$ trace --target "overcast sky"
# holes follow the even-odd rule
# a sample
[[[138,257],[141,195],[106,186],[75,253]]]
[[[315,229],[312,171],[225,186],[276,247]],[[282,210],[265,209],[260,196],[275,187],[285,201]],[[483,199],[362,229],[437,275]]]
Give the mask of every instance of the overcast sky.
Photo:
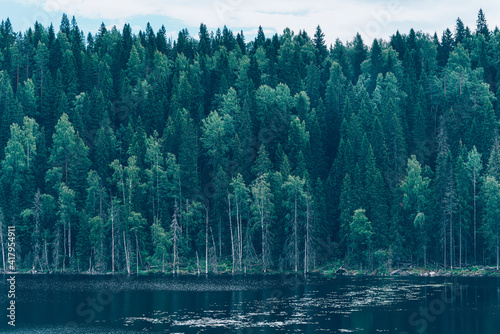
[[[52,21],[58,29],[62,13],[66,13],[70,19],[74,14],[80,27],[86,33],[96,31],[102,21],[108,27],[115,25],[121,30],[124,23],[130,23],[134,31],[144,30],[148,21],[156,32],[164,24],[169,35],[175,38],[180,29],[187,28],[192,36],[197,37],[200,22],[204,22],[211,31],[225,25],[235,33],[243,30],[247,41],[254,38],[259,24],[263,27],[267,37],[276,32],[281,33],[286,26],[294,31],[305,30],[312,36],[317,25],[321,26],[328,44],[334,43],[335,39],[339,38],[344,42],[352,40],[357,31],[368,45],[375,38],[388,39],[397,29],[406,34],[411,28],[432,34],[436,31],[440,37],[443,30],[448,27],[453,31],[457,16],[474,31],[479,8],[483,8],[490,30],[500,22],[500,7],[497,1],[489,0],[478,3],[462,0],[423,0],[419,1],[401,0],[376,1],[362,0],[341,1],[329,0],[266,0],[193,0],[189,1],[171,0],[122,0],[118,1],[98,0],[0,0],[0,20],[9,17],[16,31],[24,31],[36,21],[48,26]]]

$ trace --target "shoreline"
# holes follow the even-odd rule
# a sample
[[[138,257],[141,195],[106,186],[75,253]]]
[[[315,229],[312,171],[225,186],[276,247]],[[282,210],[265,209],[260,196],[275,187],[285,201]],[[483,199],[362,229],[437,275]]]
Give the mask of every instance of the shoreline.
[[[356,276],[377,277],[500,277],[500,271],[493,267],[479,266],[472,267],[453,269],[440,269],[418,268],[396,269],[385,271],[380,271],[377,269],[373,271],[354,269],[346,269],[341,267],[337,269],[323,270],[316,270],[305,275],[334,277],[335,276],[341,276],[352,277]],[[87,271],[83,272],[73,271],[58,272],[50,271],[30,271],[4,272],[0,272],[3,275],[14,275],[18,274],[27,275],[68,275],[91,276],[110,276],[114,275],[127,276],[192,276],[255,276],[298,275],[303,276],[304,272],[285,271],[287,272],[269,271],[266,273],[256,271],[232,273],[229,271],[203,273],[182,271],[178,274],[173,274],[170,272],[164,272],[152,270],[143,270],[138,273],[112,272],[91,272]]]

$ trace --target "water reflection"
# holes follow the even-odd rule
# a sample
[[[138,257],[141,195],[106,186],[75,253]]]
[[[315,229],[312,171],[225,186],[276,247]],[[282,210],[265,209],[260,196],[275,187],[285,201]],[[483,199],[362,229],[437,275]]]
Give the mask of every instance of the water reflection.
[[[321,276],[228,276],[206,277],[128,277],[40,276],[18,275],[18,308],[20,331],[45,333],[71,331],[65,324],[73,324],[82,332],[131,332],[160,331],[174,333],[280,333],[289,332],[312,333],[320,332],[337,333],[495,333],[500,326],[500,280],[495,278],[422,278],[344,277],[328,278]],[[101,308],[94,308],[94,316],[89,322],[90,316],[81,314],[90,299]],[[110,302],[106,304],[101,296],[110,296]],[[0,296],[0,301],[5,304],[7,296]]]

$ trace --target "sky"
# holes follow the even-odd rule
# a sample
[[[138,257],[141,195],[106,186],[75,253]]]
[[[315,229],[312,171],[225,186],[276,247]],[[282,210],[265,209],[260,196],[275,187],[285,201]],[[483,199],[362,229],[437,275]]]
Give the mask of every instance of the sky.
[[[327,44],[333,44],[338,37],[342,42],[352,41],[358,31],[367,45],[375,38],[387,39],[398,30],[402,33],[408,33],[411,28],[433,35],[436,31],[439,37],[446,28],[454,29],[457,17],[461,18],[465,25],[475,30],[478,10],[482,7],[490,30],[500,23],[500,7],[497,0],[489,0],[478,3],[467,0],[423,0],[419,1],[401,0],[374,1],[364,0],[339,1],[333,0],[192,0],[188,1],[174,0],[122,0],[118,1],[100,0],[0,0],[0,21],[9,17],[15,31],[25,31],[37,21],[47,27],[52,22],[58,29],[63,12],[71,19],[74,15],[79,26],[86,34],[89,32],[96,33],[102,21],[109,28],[115,24],[120,31],[125,23],[130,23],[135,33],[145,29],[148,21],[156,32],[164,24],[168,37],[176,38],[179,30],[187,28],[191,36],[196,38],[202,21],[211,32],[225,25],[235,33],[243,31],[246,41],[253,39],[260,24],[268,37],[275,33],[281,34],[286,26],[296,33],[303,29],[312,37],[319,24],[323,30]]]

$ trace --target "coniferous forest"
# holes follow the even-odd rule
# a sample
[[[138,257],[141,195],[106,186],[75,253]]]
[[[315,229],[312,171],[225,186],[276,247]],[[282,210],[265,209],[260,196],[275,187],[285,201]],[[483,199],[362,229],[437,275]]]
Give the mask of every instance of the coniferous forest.
[[[387,270],[410,264],[417,267],[452,268],[475,265],[500,265],[500,152],[499,127],[500,29],[490,29],[481,10],[475,27],[466,27],[460,19],[440,35],[397,31],[387,40],[364,41],[358,33],[351,42],[327,45],[320,26],[313,32],[284,30],[282,34],[266,36],[260,27],[256,39],[249,41],[225,27],[211,33],[203,23],[195,36],[181,29],[176,40],[167,38],[164,26],[156,31],[149,25],[136,35],[127,23],[123,28],[101,26],[96,34],[81,32],[75,19],[63,15],[59,27],[36,24],[23,33],[14,32],[9,18],[0,24],[0,240],[3,271],[7,265],[8,226],[16,226],[16,264],[22,270],[61,272],[136,272],[149,269],[177,273],[311,271],[335,267]]]

